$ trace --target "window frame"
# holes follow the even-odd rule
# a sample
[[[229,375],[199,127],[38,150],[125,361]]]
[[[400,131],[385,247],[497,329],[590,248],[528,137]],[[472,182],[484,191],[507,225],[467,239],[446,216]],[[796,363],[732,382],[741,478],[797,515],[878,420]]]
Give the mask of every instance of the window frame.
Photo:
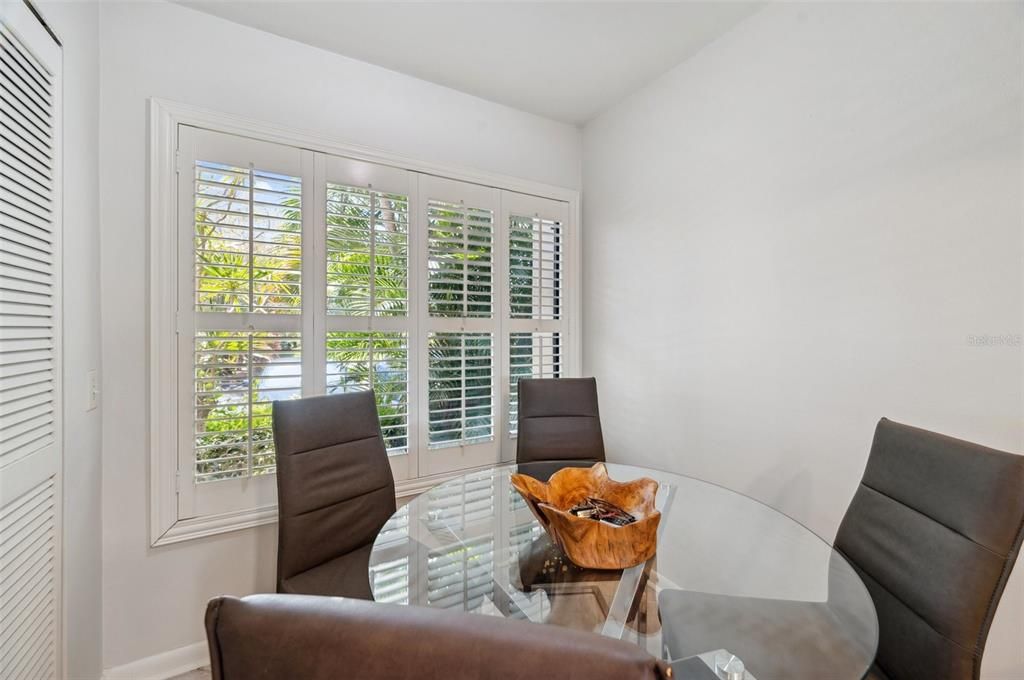
[[[504,191],[566,204],[565,242],[568,252],[565,263],[563,317],[558,323],[566,353],[563,363],[565,376],[579,375],[581,367],[580,326],[581,257],[580,200],[576,190],[493,173],[415,159],[269,123],[152,97],[149,104],[149,219],[150,241],[149,350],[150,545],[159,546],[275,522],[277,518],[276,502],[242,510],[189,517],[179,517],[178,494],[184,480],[179,471],[178,438],[178,319],[177,306],[179,230],[178,172],[192,172],[192,167],[184,167],[178,152],[178,128],[183,125],[302,149],[305,156],[314,157],[314,152],[431,176],[475,184],[500,196],[494,210],[495,238],[494,259],[507,259],[509,211],[500,197]],[[493,368],[495,461],[482,465],[475,459],[458,472],[435,473],[421,465],[395,477],[398,497],[419,493],[438,483],[474,469],[504,462],[514,455],[514,440],[508,437],[507,414],[509,309],[503,292],[494,298],[494,358]],[[325,266],[322,239],[325,188],[303,185],[303,224],[310,218],[314,226],[303,234],[303,279],[310,266]],[[410,375],[422,376],[410,393],[410,422],[426,417],[426,361],[417,366],[410,355]],[[417,250],[417,258],[425,258],[425,216],[411,216],[426,203],[410,193],[410,251]],[[409,272],[409,305],[425,305],[425,269]],[[323,328],[303,339],[303,363],[325,360],[326,349],[316,345]],[[417,448],[419,459],[428,454],[425,425],[417,428],[423,441]],[[412,322],[409,331],[425,338],[429,328]],[[302,392],[323,393],[322,384],[304,385]],[[327,292],[319,290],[310,302],[321,305]]]

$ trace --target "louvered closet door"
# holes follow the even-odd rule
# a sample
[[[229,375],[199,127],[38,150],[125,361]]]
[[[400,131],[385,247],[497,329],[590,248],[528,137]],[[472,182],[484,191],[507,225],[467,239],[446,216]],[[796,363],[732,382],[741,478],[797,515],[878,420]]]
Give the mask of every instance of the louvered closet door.
[[[420,327],[421,339],[421,436],[419,454],[419,472],[422,476],[498,462],[498,434],[501,423],[500,399],[498,390],[499,362],[499,290],[503,268],[499,254],[499,190],[421,174],[418,189],[421,224],[419,245],[427,265],[421,271],[419,304],[425,313]]]
[[[60,240],[60,49],[21,1],[0,0],[0,623],[0,677],[5,680],[51,678],[60,675],[60,494],[61,482],[59,270]]]
[[[505,246],[503,254],[507,266],[501,304],[503,320],[502,343],[506,365],[502,375],[502,392],[505,398],[505,427],[502,433],[502,460],[514,460],[518,417],[517,385],[520,378],[559,378],[569,376],[568,331],[570,245],[568,203],[513,192],[503,191],[501,195]]]

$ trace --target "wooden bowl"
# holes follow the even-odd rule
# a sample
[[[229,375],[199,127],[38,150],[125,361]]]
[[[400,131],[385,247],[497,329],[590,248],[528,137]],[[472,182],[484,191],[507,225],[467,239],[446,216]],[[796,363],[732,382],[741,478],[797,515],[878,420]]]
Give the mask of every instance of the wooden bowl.
[[[660,513],[654,506],[659,483],[653,479],[643,478],[627,482],[617,482],[609,479],[605,463],[598,463],[590,468],[565,468],[553,474],[546,484],[524,474],[512,474],[511,481],[552,539],[573,563],[581,567],[597,569],[623,569],[645,562],[655,554],[657,529],[660,521]],[[573,515],[567,511],[588,497],[594,497],[608,501],[634,516],[637,521],[621,527]]]

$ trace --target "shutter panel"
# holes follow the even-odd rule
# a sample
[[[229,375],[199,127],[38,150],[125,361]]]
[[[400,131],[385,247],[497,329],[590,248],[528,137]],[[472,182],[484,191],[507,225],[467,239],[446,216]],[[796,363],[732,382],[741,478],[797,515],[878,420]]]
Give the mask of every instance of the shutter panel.
[[[326,393],[374,389],[380,423],[395,480],[399,481],[415,475],[416,438],[410,436],[414,398],[409,382],[416,379],[417,357],[409,351],[413,321],[410,308],[419,285],[410,274],[413,251],[410,240],[410,197],[414,190],[414,175],[405,170],[334,156],[323,156],[316,161],[324,174],[317,177],[318,200],[324,211],[317,238],[326,246],[317,265],[324,268],[321,293],[326,299],[316,303],[318,315],[326,312],[318,342],[324,358],[315,357],[315,365],[326,366]]]
[[[489,209],[468,207],[464,205],[429,198],[427,205],[428,231],[428,308],[431,316],[467,318],[492,316],[493,284],[492,268],[493,240],[493,212]]]
[[[285,313],[296,314],[301,312],[301,179],[251,168],[241,168],[209,161],[197,160],[195,164],[195,239],[196,289],[195,312]]]
[[[297,398],[301,395],[301,339],[298,333],[214,331],[197,331],[195,338],[194,371],[195,482],[199,483],[273,473],[275,469],[271,415],[272,401]]]
[[[560,319],[562,311],[562,263],[563,253],[562,226],[559,221],[538,217],[526,217],[513,214],[509,221],[509,283],[510,317],[520,319]]]
[[[425,365],[424,408],[420,419],[427,426],[421,440],[426,447],[419,459],[419,474],[432,474],[498,462],[497,424],[499,417],[498,369],[494,360],[500,349],[499,291],[504,279],[499,253],[496,217],[500,210],[500,190],[436,177],[420,176],[418,188],[420,211],[424,225],[421,244],[426,259],[421,302]]]
[[[178,176],[179,206],[178,358],[180,374],[179,393],[179,470],[189,471],[178,486],[179,518],[231,512],[272,503],[276,485],[270,475],[276,470],[271,418],[273,400],[300,398],[303,387],[303,231],[304,215],[301,152],[297,149],[179,125],[181,168]]]
[[[522,378],[558,378],[562,376],[562,364],[561,335],[556,332],[530,332],[528,333],[511,333],[509,337],[509,364],[510,368],[509,411],[509,434],[513,437],[517,435],[518,417],[518,381]]]
[[[408,338],[405,332],[380,332],[343,331],[327,333],[327,393],[374,389],[376,398],[381,429],[389,454],[399,454],[407,451],[409,438],[409,415],[408,404],[409,382],[408,359]]]
[[[567,257],[567,237],[565,226],[568,220],[568,205],[562,202],[502,191],[503,221],[507,228],[507,289],[504,301],[508,376],[507,388],[508,410],[507,437],[503,441],[505,460],[514,457],[514,440],[518,431],[518,381],[523,378],[559,378],[566,375],[566,359],[564,352],[568,328],[564,285]]]
[[[492,386],[493,380],[492,364],[493,342],[490,333],[432,333],[428,335],[429,373],[428,383],[429,431],[428,439],[431,447],[463,445],[490,439],[494,434]]]
[[[326,211],[327,221],[327,313],[354,316],[407,316],[409,299],[408,280],[409,257],[408,240],[408,197],[400,194],[391,194],[328,182]]]
[[[60,421],[61,376],[60,353],[60,140],[60,48],[23,3],[0,0],[0,623],[0,678],[15,680],[60,677],[60,481],[61,440]]]

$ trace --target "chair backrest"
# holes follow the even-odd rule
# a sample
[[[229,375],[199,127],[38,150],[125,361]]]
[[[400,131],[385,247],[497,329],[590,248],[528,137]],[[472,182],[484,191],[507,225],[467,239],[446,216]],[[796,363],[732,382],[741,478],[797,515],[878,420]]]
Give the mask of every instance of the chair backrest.
[[[596,462],[606,460],[599,414],[596,382],[595,378],[561,378],[557,379],[522,379],[518,381],[518,412],[517,463],[525,463],[537,461],[582,460]]]
[[[373,542],[379,530],[396,510],[394,481],[380,428],[373,391],[347,393],[275,402],[273,408],[273,428],[277,460],[279,529],[277,582],[280,591],[282,581]]]
[[[992,619],[1024,537],[1024,458],[883,419],[878,424],[864,476],[839,529],[835,545],[861,575],[875,603],[881,630],[876,663],[891,680],[953,680],[978,679],[984,647]]]
[[[439,609],[377,603],[361,600],[301,595],[254,595],[243,598],[221,597],[210,601],[205,614],[213,680],[246,680],[292,678],[304,680],[334,680],[354,677],[363,680],[449,680],[497,678],[545,678],[551,680],[665,680],[667,667],[634,644],[590,633],[553,626]]]

